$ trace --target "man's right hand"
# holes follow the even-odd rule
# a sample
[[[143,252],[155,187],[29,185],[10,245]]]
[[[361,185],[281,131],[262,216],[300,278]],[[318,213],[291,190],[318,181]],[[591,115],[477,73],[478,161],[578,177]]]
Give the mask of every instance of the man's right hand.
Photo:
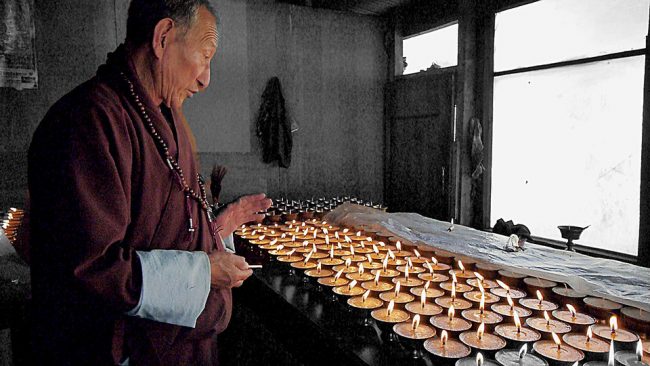
[[[241,286],[246,279],[253,273],[245,259],[245,258],[231,253],[218,251],[214,251],[208,255],[210,261],[211,273],[211,285],[220,288],[231,288]]]

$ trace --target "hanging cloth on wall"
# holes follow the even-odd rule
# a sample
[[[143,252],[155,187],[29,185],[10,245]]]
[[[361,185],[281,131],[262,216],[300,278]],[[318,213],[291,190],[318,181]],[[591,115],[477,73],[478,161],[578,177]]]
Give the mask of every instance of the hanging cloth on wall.
[[[256,129],[262,150],[262,158],[264,163],[271,163],[277,160],[280,167],[288,168],[291,161],[292,139],[291,126],[286,114],[285,104],[281,89],[280,80],[276,77],[272,77],[267,83],[266,87],[262,95],[262,102],[258,114],[256,125]]]

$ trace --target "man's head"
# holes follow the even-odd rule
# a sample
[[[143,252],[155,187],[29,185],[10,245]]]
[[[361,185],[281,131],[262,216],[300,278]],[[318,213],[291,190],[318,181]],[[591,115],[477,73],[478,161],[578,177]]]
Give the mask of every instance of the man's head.
[[[139,75],[150,79],[149,85],[153,100],[163,102],[169,106],[180,106],[185,99],[208,86],[210,79],[210,62],[216,51],[218,35],[217,31],[218,17],[208,0],[132,0],[129,9],[126,41],[130,47],[146,54],[148,62],[147,68],[150,75]]]

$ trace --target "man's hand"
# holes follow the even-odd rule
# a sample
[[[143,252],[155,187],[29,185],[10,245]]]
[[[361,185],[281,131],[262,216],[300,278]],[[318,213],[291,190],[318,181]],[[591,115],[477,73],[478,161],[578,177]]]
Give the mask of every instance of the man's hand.
[[[229,204],[224,208],[220,212],[216,219],[217,226],[221,228],[220,234],[223,237],[230,235],[241,225],[253,221],[262,221],[265,215],[257,213],[267,210],[271,206],[272,201],[266,197],[264,193],[259,194],[244,196]]]
[[[211,273],[211,285],[220,288],[231,288],[241,286],[246,279],[253,273],[248,264],[243,257],[226,252],[214,251],[208,255],[210,261]]]

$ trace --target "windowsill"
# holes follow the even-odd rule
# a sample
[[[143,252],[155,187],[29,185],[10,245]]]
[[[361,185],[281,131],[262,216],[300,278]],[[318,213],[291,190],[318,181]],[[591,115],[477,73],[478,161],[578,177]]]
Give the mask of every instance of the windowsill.
[[[396,75],[396,79],[403,78],[411,78],[415,77],[424,76],[454,71],[457,67],[457,65],[453,65],[455,66],[451,66],[442,68],[438,68],[430,69],[413,73],[408,74]]]

